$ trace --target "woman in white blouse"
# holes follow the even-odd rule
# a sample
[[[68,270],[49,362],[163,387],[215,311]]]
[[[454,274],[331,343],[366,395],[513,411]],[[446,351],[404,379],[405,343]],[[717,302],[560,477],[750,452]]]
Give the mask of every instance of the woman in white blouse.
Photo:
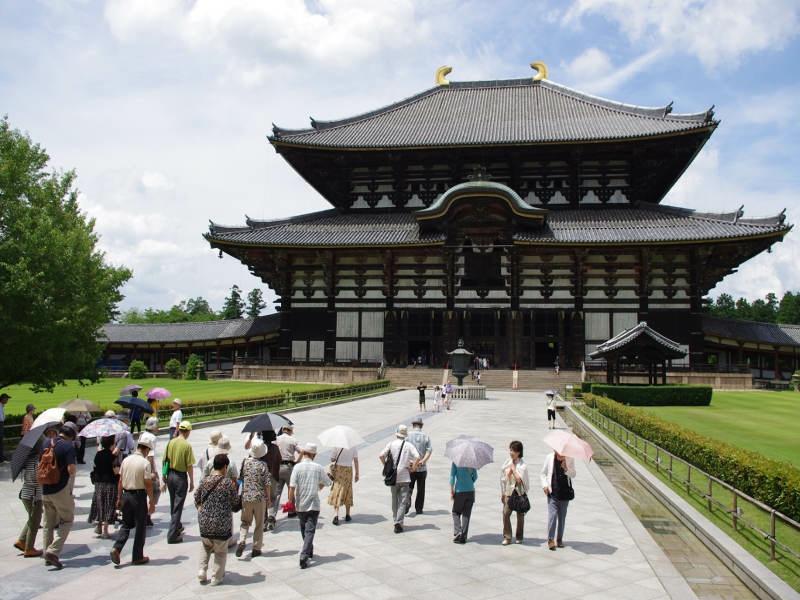
[[[523,459],[523,444],[516,440],[509,443],[509,457],[502,466],[501,473],[501,501],[503,505],[503,545],[510,545],[512,536],[511,515],[512,511],[508,504],[508,500],[515,491],[520,495],[527,494],[529,487],[529,479],[527,467]],[[517,511],[515,543],[523,543],[525,513]]]
[[[353,482],[359,482],[359,469],[358,454],[356,448],[350,449],[334,448],[331,454],[331,465],[328,469],[333,471],[331,478],[333,483],[328,498],[328,504],[334,507],[335,514],[332,524],[339,526],[339,510],[342,505],[346,508],[345,521],[351,522],[351,508],[353,504]]]
[[[575,497],[571,481],[576,475],[575,467],[573,459],[551,451],[545,458],[540,476],[540,481],[548,503],[548,549],[555,551],[556,547],[563,548],[563,536],[566,516],[569,502]]]

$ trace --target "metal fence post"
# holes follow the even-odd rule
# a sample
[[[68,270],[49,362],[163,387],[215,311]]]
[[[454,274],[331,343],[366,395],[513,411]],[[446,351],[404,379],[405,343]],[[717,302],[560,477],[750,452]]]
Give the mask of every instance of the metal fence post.
[[[774,508],[770,513],[770,559],[775,561],[775,545],[776,527],[775,512]]]
[[[691,494],[691,475],[692,471],[691,464],[687,464],[688,471],[687,475],[686,486],[687,494]]]
[[[738,529],[738,495],[735,489],[733,491],[733,498],[732,519],[733,527],[735,531]]]
[[[673,456],[671,453],[669,456],[669,478],[670,482],[672,482],[673,474]]]
[[[713,495],[713,482],[712,478],[708,475],[708,489],[707,504],[709,512],[713,512],[713,505],[712,501]]]
[[[659,446],[656,446],[656,451],[655,464],[657,472],[658,474],[660,471],[660,461]]]

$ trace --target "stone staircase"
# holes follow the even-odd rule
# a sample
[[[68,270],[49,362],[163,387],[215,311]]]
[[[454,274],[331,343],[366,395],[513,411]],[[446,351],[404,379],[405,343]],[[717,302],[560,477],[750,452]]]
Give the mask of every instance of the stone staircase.
[[[580,370],[562,370],[557,377],[550,368],[539,370],[519,370],[518,375],[518,390],[537,390],[554,389],[562,393],[566,384],[577,384],[580,380]],[[426,386],[433,386],[442,383],[443,370],[425,367],[419,368],[386,368],[385,377],[390,380],[395,387],[402,388],[416,388],[421,380]],[[512,371],[504,369],[481,371],[481,384],[490,389],[512,389]],[[475,384],[468,375],[464,380],[464,384]],[[456,380],[451,375],[450,381],[455,384]]]

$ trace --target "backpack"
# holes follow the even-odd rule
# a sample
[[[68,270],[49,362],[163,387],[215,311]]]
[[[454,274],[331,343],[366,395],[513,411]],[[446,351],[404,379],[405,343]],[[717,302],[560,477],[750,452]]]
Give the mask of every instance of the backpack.
[[[390,447],[387,453],[387,457],[383,466],[383,476],[385,485],[390,486],[396,485],[397,473],[397,466],[392,455]],[[406,441],[404,438],[399,450],[397,462],[399,462],[402,456],[403,447]]]
[[[36,472],[38,484],[49,485],[57,484],[61,478],[61,474],[57,462],[53,445],[49,445],[42,453],[40,457]]]

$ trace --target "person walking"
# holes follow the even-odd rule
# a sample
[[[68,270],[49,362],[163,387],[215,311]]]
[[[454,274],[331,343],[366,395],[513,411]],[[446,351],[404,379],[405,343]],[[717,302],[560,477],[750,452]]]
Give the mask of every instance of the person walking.
[[[215,565],[210,585],[215,586],[221,584],[224,578],[227,555],[228,541],[232,535],[233,524],[232,513],[238,509],[239,498],[237,487],[227,474],[229,459],[226,454],[216,454],[213,459],[213,473],[201,482],[194,494],[194,501],[197,508],[201,540],[200,561],[198,576],[200,583],[206,583],[210,559],[213,552]]]
[[[198,466],[201,472],[207,474],[212,470],[212,465],[213,457],[217,454],[219,441],[223,436],[222,432],[218,430],[214,430],[209,435],[209,442],[199,459]]]
[[[239,542],[236,551],[236,556],[241,557],[246,547],[248,533],[251,525],[254,524],[251,558],[259,557],[262,554],[265,512],[271,501],[272,478],[266,463],[260,460],[267,452],[267,447],[262,440],[257,440],[250,446],[250,456],[243,460],[240,471],[240,480],[242,484],[242,510]]]
[[[410,481],[409,492],[406,507],[406,515],[409,512],[415,487],[417,490],[415,502],[414,501],[416,515],[423,514],[424,509],[426,485],[427,469],[426,464],[430,459],[432,452],[432,444],[429,436],[422,431],[424,424],[422,417],[418,416],[412,422],[412,430],[408,436],[408,441],[415,447],[420,458],[416,470],[410,473]]]
[[[52,446],[48,444],[40,458],[40,466],[43,461],[47,462],[51,457],[51,449],[58,477],[53,483],[42,481],[42,498],[44,514],[44,556],[46,565],[53,566],[58,570],[62,569],[63,565],[59,558],[72,527],[75,509],[75,503],[72,493],[76,471],[76,461],[74,441],[75,436],[74,429],[62,425]]]
[[[170,506],[171,520],[166,542],[172,544],[181,543],[184,530],[181,520],[183,508],[187,494],[194,492],[194,471],[195,457],[191,446],[188,441],[192,426],[190,422],[183,420],[178,426],[178,435],[169,441],[165,450],[164,459],[168,464],[168,471],[164,481],[170,496]]]
[[[149,558],[143,554],[146,535],[147,517],[155,511],[155,503],[151,465],[147,458],[152,448],[149,437],[139,438],[136,451],[125,459],[121,466],[117,492],[117,507],[122,513],[122,524],[110,554],[112,562],[116,565],[120,565],[120,555],[129,537],[131,529],[135,529],[132,558],[132,565],[143,565],[149,563]]]
[[[516,522],[515,541],[519,544],[523,543],[525,511],[515,509],[514,505],[510,505],[510,498],[515,495],[527,497],[529,486],[529,477],[527,467],[523,459],[523,444],[516,440],[509,443],[509,457],[504,463],[501,469],[501,501],[503,505],[503,545],[510,545],[512,536],[511,514],[516,511]]]
[[[151,467],[151,476],[153,483],[153,493],[154,503],[157,507],[160,499],[161,491],[159,471],[156,464],[157,452],[157,437],[159,430],[158,417],[149,417],[145,424],[145,431],[140,435],[139,440],[147,440],[150,444],[151,450],[146,457]],[[146,523],[147,527],[153,527],[152,515],[148,512],[146,519]]]
[[[352,521],[351,510],[353,503],[353,483],[360,480],[359,463],[357,449],[334,448],[331,454],[332,458],[330,467],[334,476],[328,478],[332,480],[331,490],[328,497],[328,504],[334,507],[335,515],[331,523],[336,526],[340,525],[339,512],[342,504],[345,508],[345,522]]]
[[[76,450],[76,458],[78,464],[85,464],[85,451],[87,438],[84,436],[78,436],[79,445]],[[92,417],[90,412],[84,411],[76,413],[76,425],[78,426],[79,432],[91,421]]]
[[[94,499],[93,510],[90,510],[90,522],[97,521],[97,528],[102,539],[109,539],[109,533],[108,528],[110,524],[114,523],[119,500],[118,493],[119,467],[116,466],[113,450],[115,438],[112,434],[101,439],[100,449],[96,453],[94,459],[94,467],[92,473],[92,480],[94,484]]]
[[[25,435],[32,427],[35,417],[34,419],[35,406],[29,403],[26,407],[26,411],[22,421],[21,430],[21,437]]]
[[[574,499],[574,492],[571,481],[576,476],[576,472],[573,459],[559,454],[555,452],[551,452],[545,457],[540,476],[541,484],[548,503],[548,547],[551,551],[555,551],[556,547],[563,548],[563,537],[568,506],[570,501]]]
[[[27,514],[27,520],[13,546],[21,551],[25,558],[38,557],[42,556],[43,551],[35,548],[35,541],[40,528],[43,510],[42,505],[42,487],[38,482],[36,472],[38,464],[38,456],[41,449],[41,444],[37,443],[23,466],[23,480],[22,487],[19,493],[19,498],[23,505]]]
[[[452,384],[449,381],[445,386],[443,395],[444,403],[446,410],[450,410],[451,406],[452,398],[451,399],[453,388]]]
[[[170,418],[169,427],[169,439],[173,439],[178,435],[179,425],[183,421],[182,402],[180,398],[175,398],[172,402],[172,406],[173,412]]]
[[[556,421],[556,408],[555,393],[551,390],[547,390],[546,395],[547,414],[548,428],[551,429],[555,429]]]
[[[472,508],[475,501],[475,483],[478,477],[478,473],[476,469],[468,467],[459,467],[451,463],[450,481],[452,508],[452,514],[454,526],[454,543],[465,544],[467,540]]]
[[[202,473],[202,478],[210,476],[213,470],[213,456],[220,454],[230,455],[231,444],[229,439],[223,436],[222,435],[217,442],[214,452],[211,457],[206,463]],[[231,462],[227,469],[227,475],[236,483],[239,479],[239,471],[236,465]]]
[[[441,386],[437,385],[434,388],[433,404],[435,412],[440,412],[441,408],[441,403],[442,391]]]
[[[554,374],[559,377],[560,371],[560,362],[558,357],[557,357],[554,362]]]
[[[4,449],[4,435],[5,413],[5,407],[11,397],[6,393],[2,393],[0,396],[0,463],[4,463],[8,460],[5,458]]]
[[[421,380],[417,388],[419,395],[419,404],[420,412],[424,412],[426,409],[426,401],[425,392],[427,388]]]
[[[273,445],[278,449],[280,460],[277,478],[273,471],[272,501],[267,522],[267,530],[275,529],[277,515],[284,486],[288,487],[294,467],[300,456],[298,441],[294,436],[294,425],[287,425],[282,428],[282,433],[278,435]],[[289,512],[287,516],[291,518],[295,516],[295,512]]]
[[[402,533],[405,513],[409,503],[411,472],[417,469],[420,457],[415,445],[407,443],[408,432],[406,425],[401,424],[396,429],[396,439],[389,443],[378,456],[385,469],[387,460],[391,459],[395,473],[394,484],[390,486],[392,503],[392,514],[395,533]]]
[[[309,560],[313,558],[314,548],[314,540],[320,509],[319,491],[331,484],[330,480],[322,466],[314,462],[317,451],[317,444],[307,443],[300,448],[301,459],[292,470],[289,486],[289,501],[295,505],[303,544],[300,554],[299,563],[301,569],[307,568]]]

